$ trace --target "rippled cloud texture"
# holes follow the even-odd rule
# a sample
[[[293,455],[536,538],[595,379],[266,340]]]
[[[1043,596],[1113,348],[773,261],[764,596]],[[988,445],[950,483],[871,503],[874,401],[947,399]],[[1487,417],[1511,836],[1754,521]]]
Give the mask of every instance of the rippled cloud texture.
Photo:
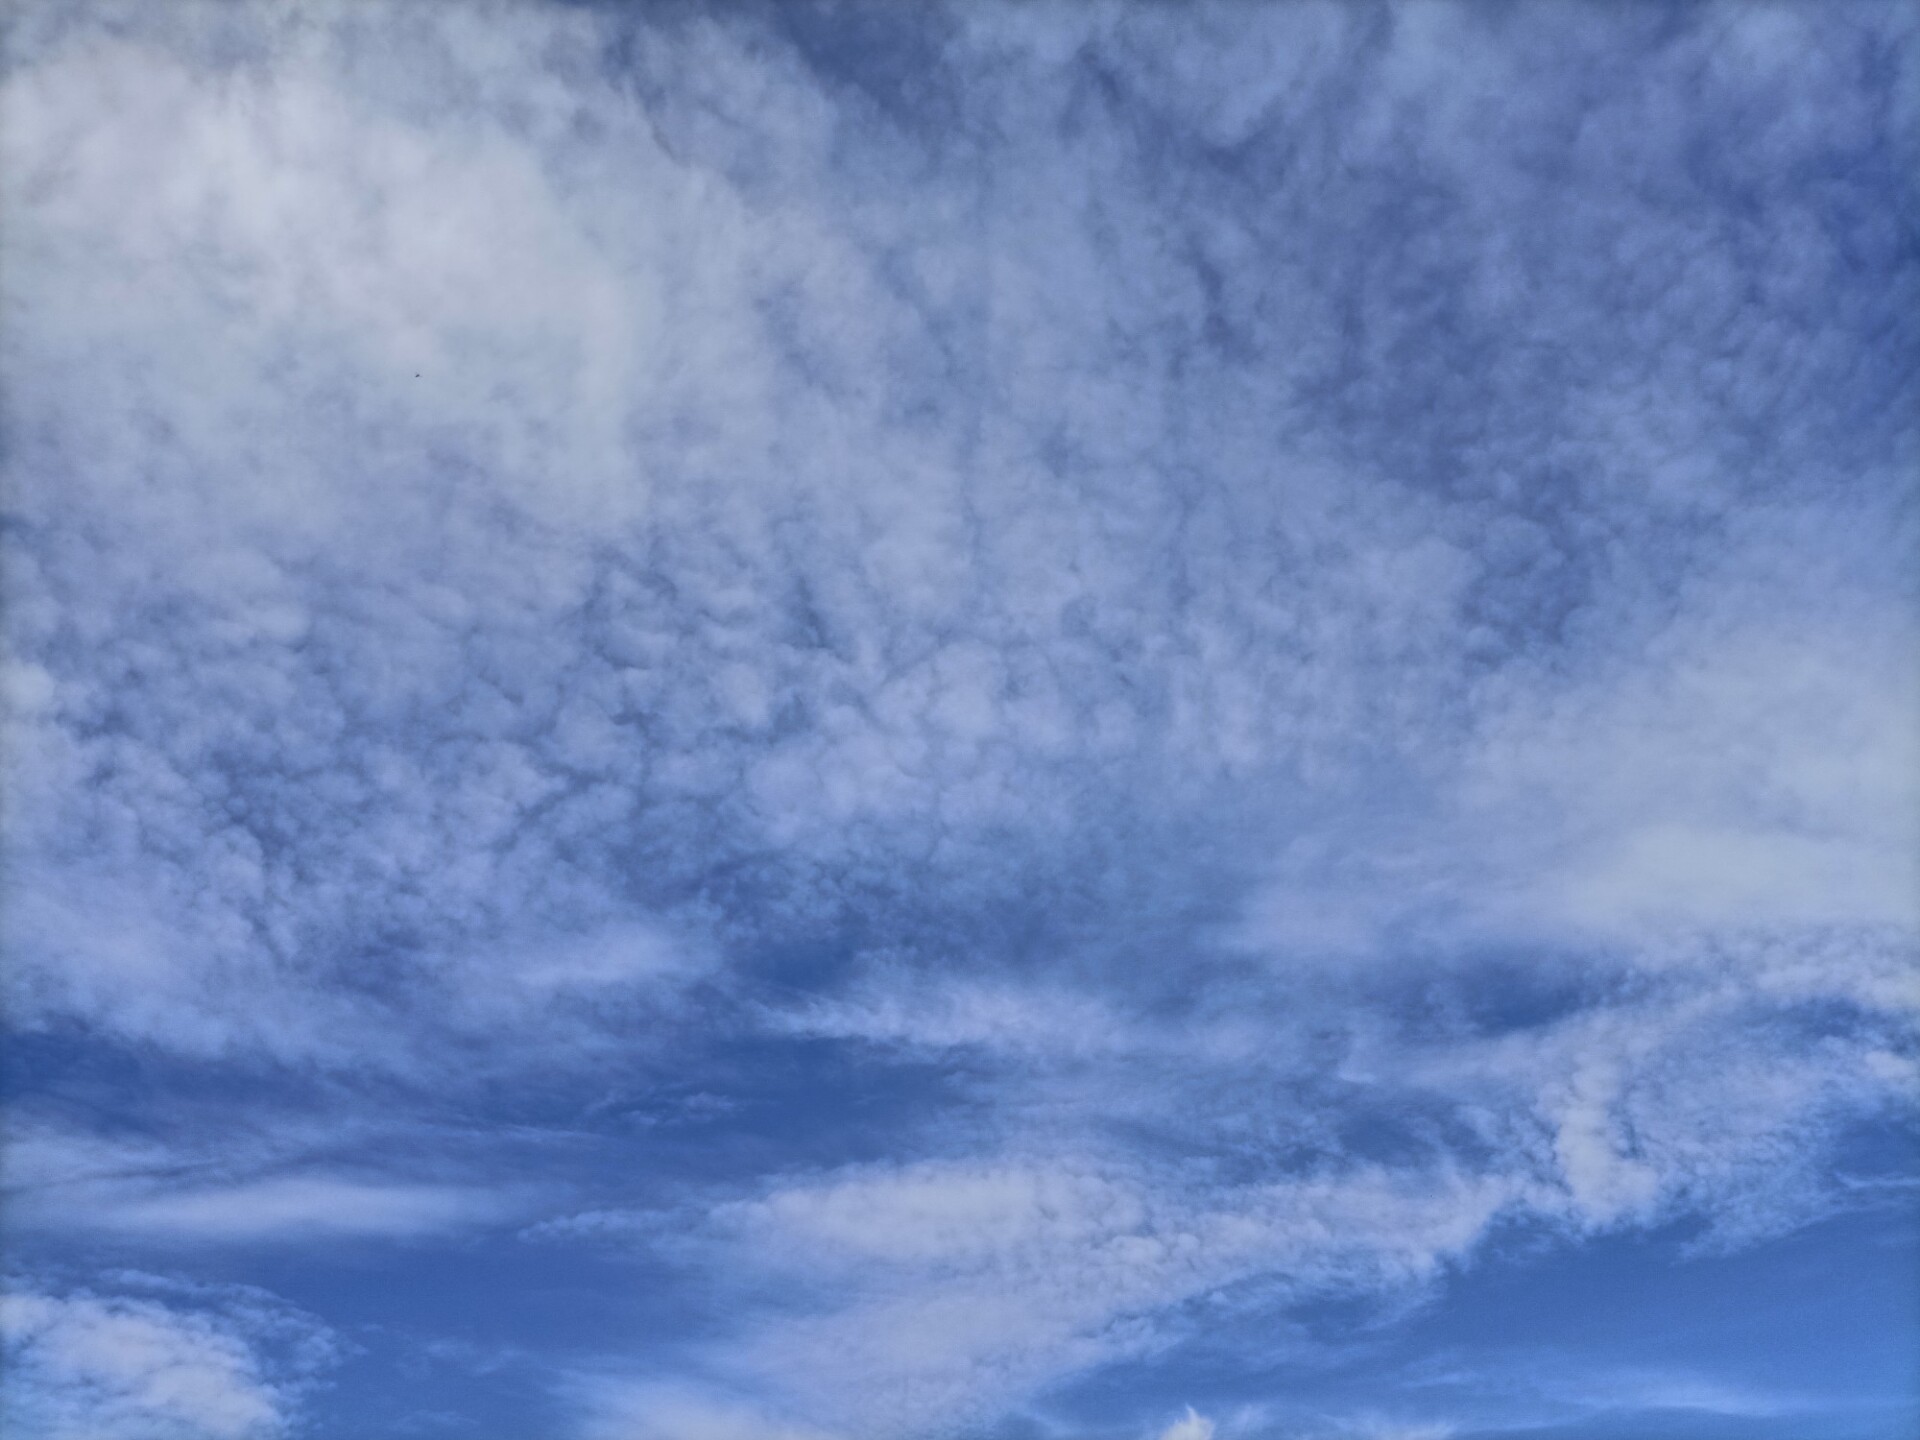
[[[19,6],[7,40],[0,133],[6,497],[7,1414],[22,1436],[784,1440],[1890,1436],[1920,1421],[1915,1101],[1920,1092],[1920,713],[1913,480],[1920,460],[1920,49],[1911,5],[197,4]]]

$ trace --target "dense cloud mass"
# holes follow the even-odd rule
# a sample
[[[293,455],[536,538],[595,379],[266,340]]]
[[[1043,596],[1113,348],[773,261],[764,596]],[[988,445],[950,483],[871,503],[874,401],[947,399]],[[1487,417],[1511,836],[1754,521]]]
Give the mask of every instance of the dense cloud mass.
[[[1728,1301],[1794,1246],[1911,1216],[1920,1049],[1920,742],[1913,480],[1920,457],[1920,87],[1909,5],[991,4],[169,4],[25,4],[7,36],[0,134],[7,639],[6,1002],[12,1038],[6,1406],[48,1436],[568,1435],[609,1440],[1359,1436],[1892,1433],[1920,1406],[1911,1369],[1787,1383],[1764,1349],[1468,1354],[1474,1279],[1657,1242]],[[1556,1303],[1575,1318],[1635,1303],[1585,1280]]]

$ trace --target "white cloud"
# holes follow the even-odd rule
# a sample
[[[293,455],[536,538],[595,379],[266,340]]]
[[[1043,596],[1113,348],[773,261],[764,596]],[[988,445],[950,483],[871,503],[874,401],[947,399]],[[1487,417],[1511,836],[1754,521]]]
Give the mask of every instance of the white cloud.
[[[1910,859],[1920,847],[1920,742],[1908,720],[1920,699],[1920,668],[1912,665],[1913,617],[1902,608],[1873,599],[1856,581],[1809,566],[1784,576],[1783,539],[1765,534],[1722,558],[1727,574],[1699,590],[1684,616],[1649,638],[1643,651],[1603,662],[1577,684],[1554,679],[1519,690],[1493,715],[1467,774],[1470,803],[1498,806],[1483,822],[1526,836],[1546,829],[1541,855],[1560,863],[1537,874],[1532,898],[1546,921],[1629,939],[1672,931],[1848,925],[1920,927]],[[1797,533],[1819,527],[1820,516],[1804,515]]]
[[[1214,1440],[1215,1426],[1212,1420],[1199,1414],[1189,1405],[1185,1414],[1161,1431],[1158,1440]]]
[[[515,1200],[492,1185],[484,1189],[369,1183],[328,1176],[300,1176],[258,1181],[209,1189],[185,1189],[126,1200],[94,1218],[96,1223],[118,1229],[212,1241],[244,1242],[272,1239],[312,1240],[329,1237],[374,1236],[404,1237],[488,1223],[515,1208]]]
[[[356,1238],[406,1239],[481,1228],[512,1219],[536,1200],[533,1188],[493,1182],[443,1183],[376,1173],[343,1173],[314,1163],[310,1152],[359,1145],[391,1145],[396,1137],[365,1125],[288,1122],[285,1133],[267,1139],[244,1131],[185,1139],[94,1136],[22,1116],[9,1137],[5,1196],[10,1223],[24,1234],[110,1233],[168,1245],[301,1244]]]
[[[594,1087],[632,1052],[799,1040],[938,1069],[942,1092],[875,1163],[728,1178],[683,1259],[792,1287],[713,1347],[716,1390],[651,1388],[607,1422],[637,1434],[906,1433],[1163,1342],[1203,1296],[1274,1276],[1276,1294],[1419,1284],[1510,1208],[1574,1235],[1691,1212],[1739,1237],[1821,1212],[1825,1146],[1854,1119],[1911,1103],[1920,768],[1904,492],[1871,409],[1886,295],[1815,207],[1773,194],[1758,232],[1696,193],[1701,134],[1765,177],[1831,172],[1826,147],[1877,138],[1852,80],[1781,105],[1780,56],[1839,65],[1813,38],[1729,16],[1644,58],[1644,82],[1564,112],[1539,57],[1579,70],[1596,29],[1517,20],[1509,48],[1465,8],[1426,7],[1375,37],[1344,8],[1204,6],[1174,27],[1138,7],[966,8],[942,41],[972,109],[929,148],[748,16],[634,23],[587,7],[41,7],[0,92],[9,427],[8,1012],[19,1022],[215,1063],[410,1085],[452,1109],[502,1076]],[[42,1154],[21,1218],[163,1244],[429,1237],[521,1217],[521,1193],[445,1166],[404,1173],[232,1140],[221,1146],[106,1141]],[[651,1237],[683,1214],[615,1193],[535,1231]],[[857,931],[875,948],[792,997],[779,959]],[[1759,118],[1727,127],[1702,86]]]
[[[807,1310],[751,1326],[706,1358],[743,1393],[777,1397],[781,1413],[818,1416],[861,1436],[916,1432],[978,1420],[1022,1396],[1043,1378],[1146,1353],[1160,1342],[1169,1313],[1237,1279],[1256,1276],[1296,1297],[1417,1288],[1472,1248],[1493,1218],[1522,1197],[1507,1181],[1442,1174],[1407,1176],[1372,1170],[1227,1190],[1173,1191],[1125,1164],[1028,1160],[866,1167],[782,1186],[760,1200],[721,1206],[700,1245],[674,1247],[684,1260],[704,1251],[731,1271],[787,1277],[814,1299]]]
[[[303,1326],[304,1358],[296,1357],[291,1371],[273,1366],[259,1354],[257,1329],[285,1328],[288,1318],[251,1304],[226,1311],[184,1308],[135,1295],[51,1294],[20,1288],[0,1298],[0,1335],[4,1335],[8,1360],[3,1392],[9,1419],[23,1433],[58,1440],[248,1440],[286,1434],[296,1415],[301,1376],[327,1349],[324,1333]]]
[[[15,509],[62,544],[19,556],[16,849],[46,913],[17,921],[13,1010],[28,1021],[74,1014],[171,1047],[338,1060],[334,1036],[375,1035],[355,1064],[406,1057],[408,1020],[331,986],[362,947],[439,972],[494,1017],[521,994],[504,972],[552,965],[512,930],[646,928],[626,881],[684,895],[713,869],[780,854],[804,915],[832,904],[836,876],[925,851],[945,883],[981,884],[1046,850],[1101,816],[1138,766],[1200,791],[1373,733],[1368,673],[1418,688],[1472,562],[1433,531],[1419,498],[1303,462],[1277,473],[1253,451],[1191,524],[1184,617],[1114,674],[1169,598],[1158,534],[1194,505],[1170,479],[1093,509],[1055,484],[1039,447],[1058,416],[1022,413],[982,431],[979,406],[944,384],[901,395],[849,379],[932,364],[962,338],[942,304],[899,294],[897,264],[959,267],[952,307],[978,303],[975,251],[940,218],[957,198],[929,179],[897,215],[847,204],[820,96],[723,24],[662,33],[645,64],[736,80],[712,104],[784,151],[778,195],[746,182],[704,131],[714,112],[584,79],[602,22],[547,9],[417,22],[402,7],[357,27],[181,12],[172,26],[125,14],[112,39],[81,26],[44,40],[6,82],[14,408],[37,417]],[[1066,331],[1098,331],[1115,305],[1145,316],[1157,292],[1103,295],[1072,274],[1018,275],[1017,246],[995,285],[1053,294]],[[1251,535],[1343,558],[1311,575],[1265,575]],[[1089,442],[1109,433],[1118,377],[1090,377]],[[246,39],[270,56],[208,74],[206,51]],[[1030,224],[1087,243],[1077,213],[1053,201]],[[219,1000],[235,979],[257,998],[243,1015]],[[474,1013],[406,991],[415,1013]]]

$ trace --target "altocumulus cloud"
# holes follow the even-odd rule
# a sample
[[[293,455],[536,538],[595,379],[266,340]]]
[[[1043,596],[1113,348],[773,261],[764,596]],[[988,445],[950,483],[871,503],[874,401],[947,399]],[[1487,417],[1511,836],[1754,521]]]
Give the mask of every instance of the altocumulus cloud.
[[[1909,1197],[1894,1142],[1914,1125],[1920,669],[1915,666],[1916,84],[1912,13],[1897,6],[993,5],[209,5],[26,4],[8,36],[0,131],[8,633],[7,1008],[13,1035],[8,1405],[50,1434],[354,1434],[398,1416],[420,1433],[694,1437],[1437,1435],[1600,1412],[1768,1416],[1750,1372],[1559,1360],[1553,1387],[1420,1380],[1378,1337],[1446,1306],[1508,1237],[1558,1256],[1675,1233],[1716,1264]],[[1310,1401],[1267,1379],[1279,1365],[1372,1378]]]

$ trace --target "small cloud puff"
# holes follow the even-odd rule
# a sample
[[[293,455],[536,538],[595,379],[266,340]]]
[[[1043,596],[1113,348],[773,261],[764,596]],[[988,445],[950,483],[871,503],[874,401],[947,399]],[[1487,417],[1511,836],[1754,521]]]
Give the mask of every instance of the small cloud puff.
[[[1157,1440],[1213,1440],[1216,1428],[1212,1420],[1198,1413],[1189,1405],[1184,1415],[1159,1433]]]

